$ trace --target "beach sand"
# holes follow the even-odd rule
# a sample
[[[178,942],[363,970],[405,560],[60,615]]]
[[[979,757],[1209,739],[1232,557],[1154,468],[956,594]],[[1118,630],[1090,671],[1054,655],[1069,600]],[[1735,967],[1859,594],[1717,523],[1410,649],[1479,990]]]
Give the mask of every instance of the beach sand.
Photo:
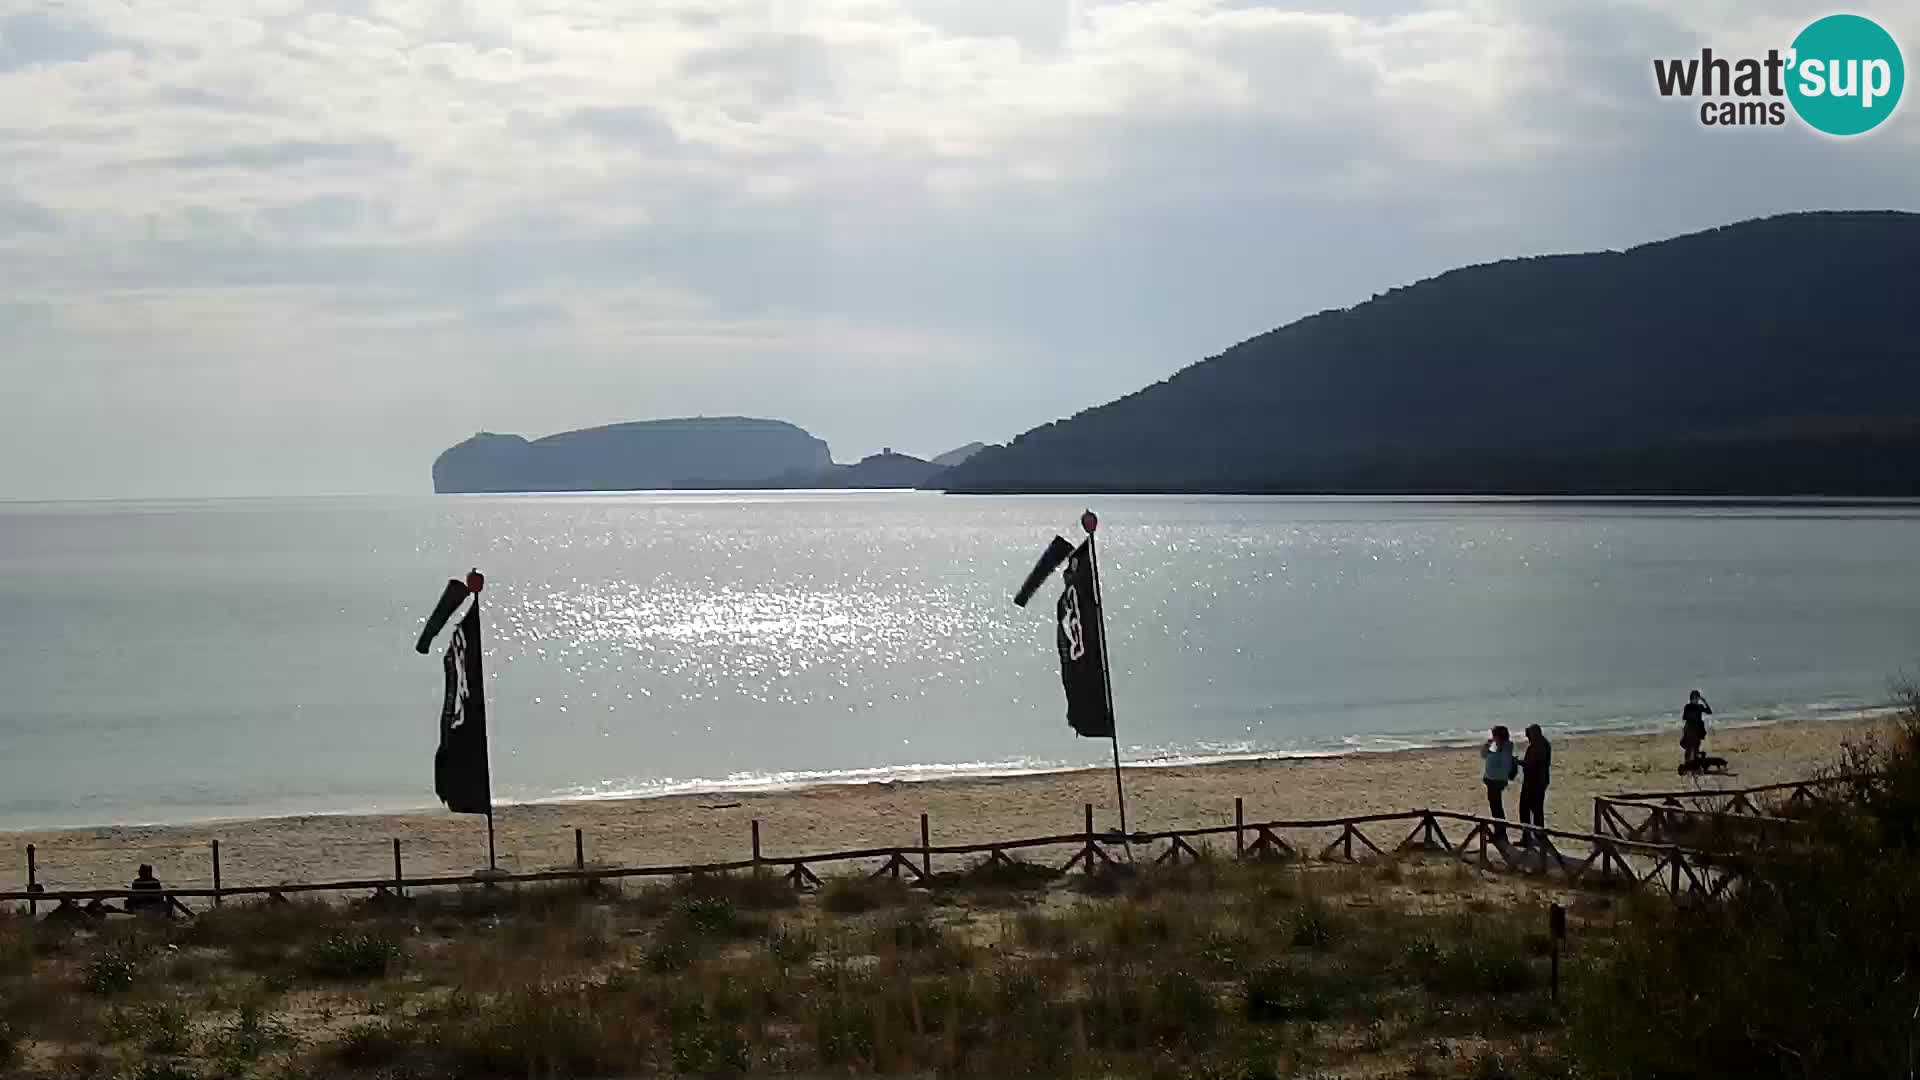
[[[918,845],[920,813],[929,814],[933,844],[957,844],[1082,832],[1084,803],[1094,804],[1096,828],[1115,828],[1113,777],[1110,769],[1033,775],[824,786],[774,791],[502,806],[496,813],[500,867],[513,872],[572,866],[575,828],[583,829],[587,860],[603,865],[659,865],[743,859],[750,855],[750,821],[761,820],[763,852],[770,858],[885,845]],[[484,818],[436,812],[285,817],[170,826],[120,826],[0,834],[0,889],[25,888],[27,844],[37,845],[38,880],[49,889],[123,887],[140,862],[153,863],[162,881],[182,888],[211,885],[210,840],[219,839],[225,887],[391,876],[393,838],[401,839],[407,876],[466,874],[487,865]],[[1127,769],[1128,828],[1143,831],[1233,824],[1234,798],[1244,798],[1247,822],[1304,819],[1427,808],[1483,813],[1486,809],[1475,747]],[[1586,832],[1595,795],[1689,788],[1674,772],[1679,756],[1676,732],[1642,736],[1568,735],[1554,739],[1555,769],[1547,810],[1549,825]],[[1737,776],[1705,780],[1707,786],[1747,787],[1802,778],[1835,761],[1843,740],[1868,732],[1876,721],[1859,718],[1717,728],[1709,752],[1729,758]],[[1507,791],[1507,813],[1517,818],[1516,784]]]

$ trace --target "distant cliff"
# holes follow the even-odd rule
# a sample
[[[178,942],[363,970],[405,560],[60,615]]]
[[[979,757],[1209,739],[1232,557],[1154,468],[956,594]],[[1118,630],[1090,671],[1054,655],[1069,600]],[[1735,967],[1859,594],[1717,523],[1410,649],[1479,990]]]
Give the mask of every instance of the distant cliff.
[[[480,433],[440,454],[432,467],[434,490],[443,493],[736,488],[765,486],[767,478],[786,473],[820,471],[833,465],[827,444],[797,426],[782,421],[739,417],[703,417],[633,422],[561,433],[530,441],[518,435]]]
[[[874,489],[919,488],[931,486],[946,471],[944,467],[912,456],[895,453],[889,448],[851,465],[830,465],[824,468],[792,470],[757,486],[796,489]]]
[[[1614,252],[1518,259],[1461,269],[1263,334],[1131,395],[1028,432],[952,467],[939,482],[953,492],[1369,492],[1920,495],[1920,327],[1913,288],[1920,279],[1920,215],[1876,212],[1806,213],[1753,221]]]

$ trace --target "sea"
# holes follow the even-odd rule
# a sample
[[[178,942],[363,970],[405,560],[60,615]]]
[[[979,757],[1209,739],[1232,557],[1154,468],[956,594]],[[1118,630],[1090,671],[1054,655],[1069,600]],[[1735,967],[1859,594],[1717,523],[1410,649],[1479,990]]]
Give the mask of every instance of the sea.
[[[1493,723],[1559,732],[1675,730],[1688,690],[1703,689],[1722,724],[1851,714],[1888,703],[1895,680],[1920,671],[1920,503],[1196,497],[966,497],[914,492],[714,493],[0,503],[0,829],[430,808],[443,669],[413,645],[447,578],[480,568],[494,786],[501,801],[603,798],[1052,770],[1111,762],[1108,741],[1077,738],[1065,722],[1050,585],[1025,609],[1011,595],[1055,533],[1079,539],[1081,511],[1095,509],[1121,759],[1140,766],[1259,756],[1366,752],[1479,740]]]

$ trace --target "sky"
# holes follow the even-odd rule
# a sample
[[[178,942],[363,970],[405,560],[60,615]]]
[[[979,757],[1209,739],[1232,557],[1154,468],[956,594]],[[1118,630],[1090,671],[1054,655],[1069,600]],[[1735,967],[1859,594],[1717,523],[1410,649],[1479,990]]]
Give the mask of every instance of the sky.
[[[1694,106],[1654,94],[1652,58],[1781,48],[1828,7],[1780,0],[1286,0],[173,0],[0,0],[0,500],[427,492],[436,453],[479,430],[537,435],[615,421],[686,415],[764,415],[800,423],[848,462],[886,446],[927,457],[975,439],[992,442],[1139,388],[1259,332],[1462,265],[1525,254],[1615,248],[1771,213],[1828,208],[1920,208],[1920,99],[1867,136],[1834,140],[1804,128],[1705,129]],[[1920,60],[1920,5],[1874,2],[1845,9],[1876,18]]]

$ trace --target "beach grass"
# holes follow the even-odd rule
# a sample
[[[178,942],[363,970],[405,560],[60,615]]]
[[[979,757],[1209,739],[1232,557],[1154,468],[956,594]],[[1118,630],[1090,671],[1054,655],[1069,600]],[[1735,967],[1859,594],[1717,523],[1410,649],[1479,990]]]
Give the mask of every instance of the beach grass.
[[[72,929],[13,917],[0,920],[0,1049],[16,1071],[77,1077],[484,1076],[738,1075],[747,1073],[1206,1077],[1559,1075],[1534,1065],[1560,1059],[1561,1015],[1546,999],[1546,959],[1537,947],[1547,896],[1424,857],[1393,869],[1217,861],[1053,879],[1000,866],[913,889],[891,879],[833,878],[811,896],[748,874],[633,887],[560,885],[442,890],[397,905],[233,903],[189,921],[129,920]]]

